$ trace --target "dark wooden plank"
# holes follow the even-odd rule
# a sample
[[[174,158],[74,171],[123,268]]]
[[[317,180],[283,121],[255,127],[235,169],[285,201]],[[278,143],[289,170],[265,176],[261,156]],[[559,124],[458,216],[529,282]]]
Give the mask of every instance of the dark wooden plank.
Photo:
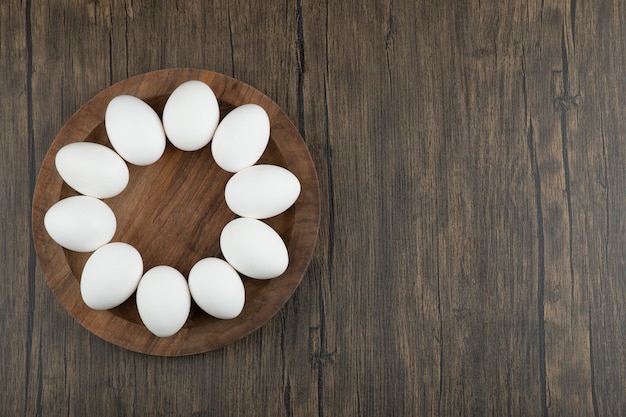
[[[566,127],[571,175],[574,255],[573,260],[576,281],[583,298],[577,301],[588,308],[577,317],[581,326],[588,326],[586,340],[581,340],[578,347],[589,355],[588,378],[590,392],[587,393],[595,416],[625,414],[624,385],[626,371],[624,339],[626,335],[626,324],[623,319],[626,289],[623,277],[625,253],[624,217],[623,210],[626,206],[624,158],[626,154],[624,136],[626,115],[624,105],[626,98],[622,85],[626,57],[622,42],[624,38],[623,25],[626,10],[620,1],[589,3],[571,2],[565,21],[571,34],[564,38],[564,55],[567,59],[567,73],[561,73],[564,84],[560,91],[559,110]],[[569,371],[567,377],[573,378]]]
[[[29,312],[33,305],[28,300],[34,290],[34,271],[36,263],[30,239],[30,223],[28,217],[30,210],[29,192],[35,173],[29,156],[33,141],[28,109],[31,103],[29,97],[30,86],[23,75],[29,72],[29,63],[27,51],[28,28],[25,22],[25,9],[23,4],[3,3],[0,7],[0,74],[5,84],[0,99],[0,123],[3,127],[3,150],[0,154],[0,192],[2,196],[0,203],[0,262],[2,272],[0,276],[0,333],[3,339],[0,350],[0,381],[5,392],[0,409],[0,414],[13,415],[23,415],[27,397],[31,394],[28,389],[30,380],[36,379],[25,371],[32,360],[29,351],[33,333],[33,317]]]
[[[319,286],[319,342],[321,356],[318,385],[320,414],[404,415],[411,412],[421,372],[416,367],[420,356],[435,353],[433,364],[438,359],[437,350],[412,346],[413,337],[422,326],[422,315],[414,310],[420,307],[413,302],[417,287],[411,277],[415,276],[416,236],[403,233],[393,234],[401,223],[410,231],[415,223],[414,213],[420,208],[412,204],[412,173],[425,168],[414,165],[415,148],[424,145],[418,141],[406,140],[412,120],[397,120],[411,114],[409,110],[395,113],[404,94],[393,90],[394,81],[395,36],[404,34],[411,27],[394,24],[389,3],[363,2],[356,5],[344,3],[329,3],[326,13],[309,8],[315,15],[304,13],[305,50],[326,57],[319,64],[309,57],[305,62],[323,74],[323,78],[312,75],[305,85],[307,96],[313,97],[321,88],[324,93],[324,102],[311,103],[317,117],[310,121],[324,137],[318,152],[323,173],[321,183],[328,187],[328,249],[325,254],[329,276]],[[414,56],[409,44],[402,44],[397,54]],[[407,204],[397,204],[399,195],[406,189]],[[307,45],[307,34],[313,42]]]
[[[602,156],[604,146],[600,141],[589,144],[587,134],[580,130],[579,116],[592,117],[595,121],[586,123],[588,131],[600,131],[602,122],[593,116],[594,110],[584,105],[585,90],[592,79],[579,78],[580,64],[587,59],[577,50],[575,40],[579,33],[591,33],[588,25],[593,24],[593,14],[576,14],[576,2],[548,3],[537,5],[529,18],[529,25],[538,27],[532,34],[544,33],[544,37],[532,36],[527,44],[525,59],[531,84],[527,82],[529,110],[528,128],[533,132],[532,144],[536,157],[537,202],[542,214],[539,233],[543,248],[540,253],[542,269],[540,301],[542,306],[545,357],[542,379],[543,390],[542,405],[544,415],[598,415],[592,359],[590,349],[593,343],[590,324],[589,283],[591,277],[579,263],[595,259],[586,242],[590,220],[603,218],[606,210],[594,202],[605,203],[605,199],[599,201],[589,192],[597,188],[593,172],[604,172],[603,160],[596,157],[595,164],[600,164],[592,168],[580,160],[594,154]]]
[[[451,414],[459,410],[462,415],[490,414],[537,415],[540,409],[540,365],[541,356],[537,299],[537,268],[532,169],[525,133],[521,46],[524,9],[508,4],[470,2],[462,6],[441,5],[431,16],[444,16],[445,25],[428,50],[436,63],[429,71],[432,82],[430,123],[432,147],[429,153],[432,203],[428,224],[435,225],[432,252],[436,263],[424,274],[436,276],[438,284],[440,362],[439,415]],[[433,19],[432,26],[442,25],[442,19]]]
[[[298,110],[299,114],[298,123],[301,132],[310,150],[317,169],[321,193],[321,220],[317,247],[310,269],[310,279],[304,282],[301,293],[308,310],[299,308],[297,312],[307,314],[308,337],[306,349],[308,366],[297,365],[301,358],[287,359],[292,366],[288,373],[291,389],[289,415],[297,415],[297,410],[302,410],[302,415],[323,415],[329,407],[326,398],[328,392],[335,392],[334,397],[339,397],[339,389],[334,387],[333,368],[338,354],[336,342],[338,330],[345,331],[349,322],[340,323],[332,302],[340,295],[335,291],[334,284],[337,264],[335,222],[338,203],[335,191],[333,152],[334,141],[330,133],[329,97],[332,93],[329,86],[331,71],[328,53],[331,40],[327,31],[330,17],[328,3],[324,5],[315,2],[297,1]],[[346,402],[354,404],[352,397],[355,381],[351,380],[346,386],[351,386],[341,394]],[[340,302],[346,306],[352,303],[352,299],[345,298]],[[302,351],[302,346],[295,345],[292,352]],[[306,384],[297,383],[304,378],[310,383]],[[356,277],[350,274],[348,280],[354,282]]]
[[[29,35],[32,70],[28,75],[32,90],[31,118],[35,146],[31,153],[31,162],[38,172],[50,144],[66,120],[85,102],[108,84],[109,78],[107,61],[108,55],[108,34],[100,30],[103,26],[102,15],[96,14],[95,4],[45,3],[27,2],[27,23],[31,28]],[[73,385],[87,375],[92,379],[82,386],[101,386],[97,378],[103,374],[101,370],[85,373],[83,369],[91,369],[89,356],[101,357],[97,351],[92,353],[89,348],[90,336],[66,312],[51,292],[38,268],[35,278],[36,285],[31,297],[33,320],[33,344],[28,347],[32,360],[25,372],[33,376],[29,384],[25,415],[72,415],[71,408],[85,402],[88,398],[82,396],[80,385]],[[116,403],[100,401],[93,403],[102,413],[117,414]]]

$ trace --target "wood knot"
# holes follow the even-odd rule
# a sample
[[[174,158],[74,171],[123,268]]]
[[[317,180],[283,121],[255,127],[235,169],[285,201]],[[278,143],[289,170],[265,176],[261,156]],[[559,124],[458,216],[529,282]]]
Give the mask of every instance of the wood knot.
[[[580,93],[574,94],[570,94],[569,78],[567,73],[561,70],[552,70],[551,85],[551,94],[553,101],[554,110],[557,112],[565,112],[578,107],[582,98]]]

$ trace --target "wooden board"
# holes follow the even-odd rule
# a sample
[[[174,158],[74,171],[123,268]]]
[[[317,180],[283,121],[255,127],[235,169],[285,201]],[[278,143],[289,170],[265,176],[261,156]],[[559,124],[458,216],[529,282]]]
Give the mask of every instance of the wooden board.
[[[316,173],[307,149],[294,126],[276,104],[257,90],[235,79],[208,71],[185,69],[174,69],[153,72],[133,77],[105,89],[77,111],[62,129],[52,144],[39,173],[33,200],[33,233],[40,264],[50,286],[69,313],[88,329],[102,338],[127,349],[148,354],[170,356],[194,354],[222,347],[246,335],[263,324],[281,308],[299,284],[309,263],[316,239],[319,221],[319,193]],[[143,324],[139,316],[134,296],[118,307],[104,311],[96,311],[85,305],[80,294],[80,279],[84,265],[91,253],[80,253],[63,249],[50,238],[43,224],[44,215],[54,203],[78,193],[66,185],[55,170],[54,162],[57,151],[67,144],[80,141],[95,142],[111,148],[104,126],[104,111],[113,97],[126,94],[140,98],[150,105],[160,117],[168,97],[176,87],[188,80],[199,80],[208,84],[218,97],[222,119],[232,108],[252,102],[263,107],[270,118],[270,142],[258,163],[282,166],[292,172],[300,181],[302,190],[295,204],[287,211],[266,221],[281,237],[287,246],[290,262],[285,274],[270,280],[258,280],[244,277],[246,300],[242,313],[233,320],[213,319],[194,304],[186,324],[173,336],[162,338],[154,336]],[[222,170],[213,160],[210,145],[194,152],[183,152],[168,143],[164,155],[155,163],[145,167],[129,164],[130,178],[128,187],[116,197],[104,200],[116,215],[117,229],[112,241],[129,243],[142,254],[145,271],[160,265],[172,266],[186,276],[197,261],[209,257],[221,257],[219,238],[223,227],[237,216],[225,205],[224,188],[233,174]]]

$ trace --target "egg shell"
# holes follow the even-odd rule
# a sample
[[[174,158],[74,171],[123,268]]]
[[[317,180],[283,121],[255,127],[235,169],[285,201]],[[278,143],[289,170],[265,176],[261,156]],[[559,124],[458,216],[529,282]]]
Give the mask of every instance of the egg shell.
[[[245,104],[236,108],[226,115],[217,127],[211,143],[212,154],[215,161],[222,169],[231,172],[236,172],[253,165],[259,160],[268,145],[270,134],[270,124],[268,115],[263,108],[256,104]]]
[[[239,216],[259,219],[263,219],[275,216],[285,211],[295,203],[301,191],[300,183],[296,176],[285,168],[273,165],[255,165],[238,172],[230,178],[225,187],[225,200],[229,208]]]
[[[251,278],[262,279],[269,279],[277,277],[284,273],[288,265],[288,253],[285,245],[281,238],[271,227],[259,220],[248,218],[237,218],[228,223],[223,229],[220,238],[220,245],[222,253],[227,262],[242,274]]]
[[[89,142],[75,142],[62,147],[55,156],[55,166],[60,176],[68,185],[81,194],[98,198],[108,198],[116,196],[124,190],[129,180],[129,171],[125,162],[116,152],[105,146]]]
[[[195,151],[207,145],[211,140],[219,122],[220,111],[217,99],[211,88],[203,82],[196,80],[190,80],[177,87],[168,98],[163,111],[163,125],[167,137],[174,146],[184,151]]]
[[[81,295],[86,305],[95,310],[106,310],[120,305],[130,297],[136,289],[143,272],[143,262],[140,253],[131,245],[121,242],[113,242],[105,245],[96,250],[88,259],[83,269],[80,284]]]
[[[120,95],[110,100],[105,113],[105,128],[111,144],[117,153],[128,162],[140,166],[145,166],[156,162],[163,154],[166,144],[165,133],[160,119],[156,112],[147,103],[136,97],[128,95]]]
[[[78,252],[92,252],[110,241],[115,233],[117,225],[115,215],[107,204],[96,198],[87,196],[72,196],[64,199],[54,204],[46,213],[44,217],[44,226],[51,238],[58,244],[67,249]]]
[[[217,258],[205,258],[196,263],[191,270],[189,274],[188,283],[192,298],[201,309],[210,315],[222,319],[230,319],[238,316],[242,310],[245,302],[245,289],[242,281],[235,269],[224,260]]]
[[[182,274],[172,267],[162,265],[154,267],[145,273],[141,279],[137,288],[136,299],[137,308],[142,321],[149,331],[159,337],[168,337],[179,331],[185,323],[189,315],[191,303],[191,298],[187,282]]]

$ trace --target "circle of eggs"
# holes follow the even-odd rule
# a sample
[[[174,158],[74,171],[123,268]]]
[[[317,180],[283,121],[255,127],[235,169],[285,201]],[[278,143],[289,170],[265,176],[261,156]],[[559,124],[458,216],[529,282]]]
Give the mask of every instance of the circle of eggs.
[[[162,121],[153,108],[140,99],[129,95],[117,96],[110,101],[105,113],[105,127],[112,149],[95,143],[79,142],[66,145],[57,152],[55,164],[61,178],[80,195],[66,198],[53,205],[44,216],[44,225],[51,238],[62,247],[76,252],[92,252],[83,269],[80,284],[81,295],[86,305],[94,310],[107,310],[120,305],[135,293],[138,313],[146,328],[158,337],[168,337],[177,333],[188,320],[192,300],[206,313],[219,319],[231,319],[240,315],[245,303],[245,288],[239,274],[255,279],[273,279],[285,273],[289,262],[287,248],[280,235],[262,220],[281,214],[295,203],[301,191],[300,182],[294,174],[282,167],[271,165],[256,165],[269,143],[270,131],[269,117],[262,107],[255,104],[245,104],[235,108],[220,121],[218,100],[209,86],[200,81],[192,80],[181,84],[172,92],[165,104]],[[187,280],[177,269],[164,265],[156,266],[145,272],[141,255],[130,243],[110,242],[115,233],[117,225],[114,213],[103,200],[121,194],[129,182],[129,171],[126,163],[143,166],[156,162],[164,152],[167,140],[179,150],[194,151],[210,144],[213,159],[221,169],[234,174],[226,184],[225,198],[228,208],[239,216],[224,227],[220,236],[220,247],[225,260],[211,256],[200,260],[191,268]]]

